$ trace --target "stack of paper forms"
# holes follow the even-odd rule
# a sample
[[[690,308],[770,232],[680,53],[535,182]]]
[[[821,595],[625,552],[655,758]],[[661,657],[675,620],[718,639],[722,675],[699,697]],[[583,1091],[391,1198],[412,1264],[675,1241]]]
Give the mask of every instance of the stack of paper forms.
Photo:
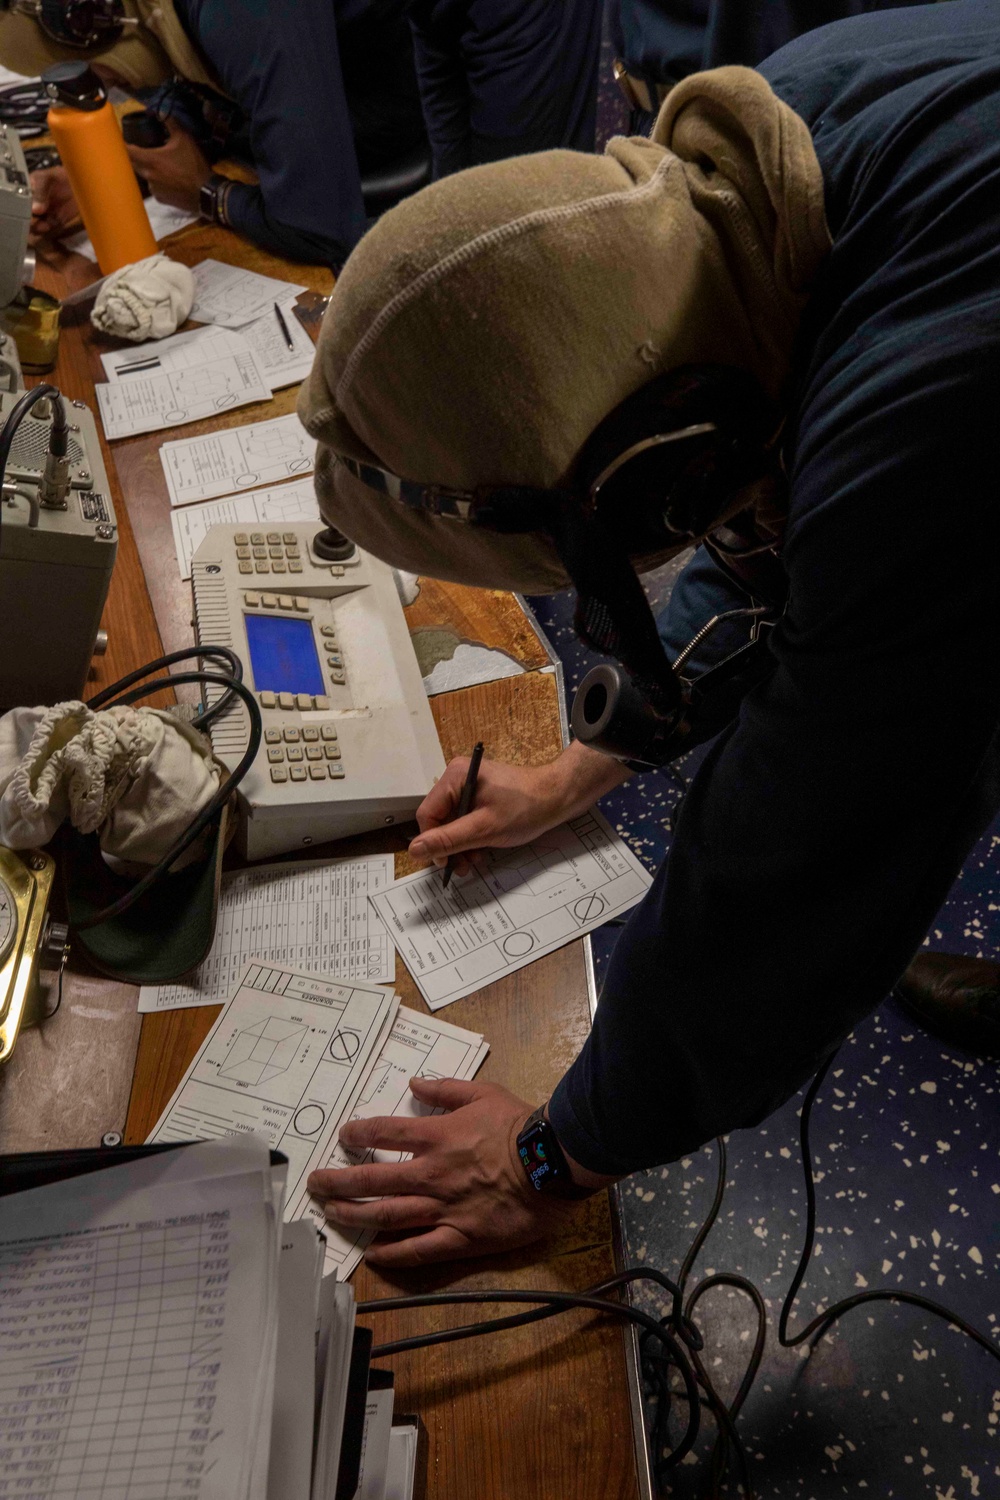
[[[158,1152],[76,1176],[75,1153],[64,1153],[66,1177],[53,1181],[50,1165],[38,1171],[44,1185],[3,1196],[0,1238],[0,1378],[0,1493],[30,1497],[100,1497],[110,1500],[333,1500],[339,1492],[383,1500],[412,1484],[413,1463],[398,1477],[391,1461],[415,1452],[413,1427],[391,1428],[391,1378],[382,1376],[390,1401],[378,1403],[381,1427],[368,1415],[382,1389],[369,1391],[370,1334],[355,1333],[351,1288],[323,1276],[323,1239],[308,1222],[282,1226],[287,1165],[255,1135]],[[352,1381],[361,1385],[360,1400],[348,1401]]]

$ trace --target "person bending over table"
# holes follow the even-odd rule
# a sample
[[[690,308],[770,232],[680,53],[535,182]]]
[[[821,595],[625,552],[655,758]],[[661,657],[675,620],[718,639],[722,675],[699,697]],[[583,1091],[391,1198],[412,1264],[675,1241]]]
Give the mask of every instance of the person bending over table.
[[[601,0],[385,0],[121,0],[103,0],[77,10],[66,0],[0,0],[0,64],[31,76],[56,61],[90,59],[106,83],[120,86],[166,120],[170,139],[157,149],[128,148],[134,166],[160,201],[219,221],[274,254],[305,263],[327,264],[337,270],[367,227],[360,180],[391,167],[430,139],[436,176],[481,161],[560,145],[593,149]],[[65,171],[58,167],[33,176],[36,238],[57,236],[76,221],[77,212]],[[257,186],[212,172],[222,158],[247,161],[258,177]],[[91,45],[67,45],[67,28],[79,23]]]
[[[774,626],[691,702],[685,748],[712,739],[682,808],[669,856],[614,948],[590,1038],[543,1108],[577,1194],[694,1151],[717,1134],[758,1124],[797,1090],[906,970],[968,852],[1000,807],[1000,508],[996,501],[995,398],[1000,372],[999,9],[979,0],[849,19],[799,39],[754,70],[732,67],[691,76],[668,94],[651,139],[612,140],[603,157],[557,152],[481,168],[429,187],[372,230],[338,280],[299,413],[318,440],[317,489],[326,518],[388,563],[463,583],[540,593],[576,582],[582,633],[622,660],[638,696],[653,708],[670,697],[653,621],[635,573],[698,541],[658,629],[672,658],[708,618],[733,609],[764,609]],[[310,1186],[333,1223],[380,1230],[368,1260],[385,1267],[498,1251],[539,1237],[569,1204],[531,1186],[516,1148],[538,1103],[494,1084],[413,1080],[415,1098],[443,1115],[346,1124],[346,1145],[413,1153],[413,1159],[314,1173]],[[576,742],[550,765],[528,769],[484,762],[473,812],[454,819],[466,761],[453,762],[420,809],[412,853],[428,861],[526,841],[585,808],[629,773],[619,761]],[[757,614],[702,642],[698,672],[744,645]]]

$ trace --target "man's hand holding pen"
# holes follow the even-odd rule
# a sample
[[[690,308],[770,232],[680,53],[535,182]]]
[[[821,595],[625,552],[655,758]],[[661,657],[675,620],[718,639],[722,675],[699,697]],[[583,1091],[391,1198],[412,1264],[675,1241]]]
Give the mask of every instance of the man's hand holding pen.
[[[521,767],[484,759],[479,767],[474,804],[464,814],[459,810],[471,763],[467,756],[453,759],[417,811],[418,832],[408,851],[417,859],[444,866],[451,857],[456,875],[466,875],[472,866],[471,856],[484,849],[520,847],[562,822],[587,810],[599,797],[630,775],[619,763],[575,743],[557,759],[543,766]]]

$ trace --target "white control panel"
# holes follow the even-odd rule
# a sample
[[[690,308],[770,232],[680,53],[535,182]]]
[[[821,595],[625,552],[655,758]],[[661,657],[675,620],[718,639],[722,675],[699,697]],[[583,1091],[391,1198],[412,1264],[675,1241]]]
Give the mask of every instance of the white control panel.
[[[252,861],[409,819],[445,765],[391,569],[357,549],[344,561],[330,564],[312,546],[322,527],[314,521],[265,531],[226,525],[212,527],[194,555],[191,569],[198,643],[229,646],[244,663],[244,680],[260,704],[265,734],[258,754],[240,789],[239,849]],[[214,751],[228,766],[235,766],[249,743],[249,715],[241,702],[231,707],[210,727]],[[223,689],[207,687],[206,704],[217,702]]]

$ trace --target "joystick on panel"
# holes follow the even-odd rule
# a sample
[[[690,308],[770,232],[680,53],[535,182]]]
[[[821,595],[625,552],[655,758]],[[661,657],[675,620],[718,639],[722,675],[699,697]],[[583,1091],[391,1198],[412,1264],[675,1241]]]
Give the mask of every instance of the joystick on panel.
[[[333,563],[343,563],[353,558],[357,550],[355,544],[336,528],[329,526],[315,534],[312,545],[315,555],[321,560]]]

